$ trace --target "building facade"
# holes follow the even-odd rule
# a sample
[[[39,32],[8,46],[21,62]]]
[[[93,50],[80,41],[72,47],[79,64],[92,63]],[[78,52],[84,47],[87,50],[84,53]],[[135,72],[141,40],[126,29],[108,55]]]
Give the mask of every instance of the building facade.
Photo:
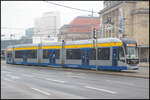
[[[34,28],[29,28],[25,30],[25,35],[27,38],[31,38],[32,39],[33,34],[34,36]]]
[[[70,22],[70,24],[62,26],[60,29],[60,32],[63,37],[65,41],[81,40],[87,39],[91,39],[93,37],[91,32],[92,20],[90,16],[78,16]],[[99,30],[99,28],[100,24],[99,26],[100,20],[99,22],[99,17],[93,17],[93,28],[95,28],[98,32]]]
[[[103,38],[112,37],[118,37],[116,38],[125,37],[132,38],[132,39],[136,40],[139,48],[139,55],[141,59],[147,59],[148,62],[149,58],[149,20],[149,1],[104,1],[104,9],[102,9],[99,13],[101,17],[100,17],[102,21],[102,36]]]
[[[42,17],[36,19],[34,23],[34,33],[35,33],[33,37],[33,43],[38,43],[42,41],[44,42],[48,41],[46,42],[53,42],[51,41],[56,40],[57,42],[57,34],[59,33],[60,23],[60,13],[58,12],[47,12],[43,14]],[[51,39],[55,37],[56,39]]]
[[[20,38],[22,39],[14,40],[1,40],[1,49],[6,49],[7,47],[8,46],[20,44],[32,44],[32,39],[26,38]]]

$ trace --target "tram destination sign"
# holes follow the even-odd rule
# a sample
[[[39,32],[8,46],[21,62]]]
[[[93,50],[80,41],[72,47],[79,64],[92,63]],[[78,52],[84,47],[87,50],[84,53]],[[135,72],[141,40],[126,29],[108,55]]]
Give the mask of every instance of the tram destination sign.
[[[127,46],[136,46],[136,44],[127,44]]]

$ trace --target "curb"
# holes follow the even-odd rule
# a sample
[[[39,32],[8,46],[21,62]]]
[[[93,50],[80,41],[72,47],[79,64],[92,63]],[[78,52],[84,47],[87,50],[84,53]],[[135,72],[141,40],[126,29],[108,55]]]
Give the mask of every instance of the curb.
[[[142,67],[150,67],[148,66],[139,66]]]

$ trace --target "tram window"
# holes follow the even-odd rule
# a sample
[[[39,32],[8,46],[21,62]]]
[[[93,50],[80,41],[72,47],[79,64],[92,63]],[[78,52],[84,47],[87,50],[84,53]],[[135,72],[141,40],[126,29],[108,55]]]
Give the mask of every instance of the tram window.
[[[67,51],[67,59],[72,59],[72,49],[67,49],[66,53]]]
[[[92,48],[90,51],[90,60],[96,60],[96,49]]]
[[[81,59],[81,49],[67,49],[67,59]]]
[[[37,50],[29,50],[27,54],[29,55],[26,57],[31,58],[37,58]]]
[[[15,58],[23,58],[24,52],[25,51],[15,51]]]
[[[110,48],[98,48],[98,60],[109,60],[110,58]]]
[[[81,59],[81,49],[73,49],[73,59]]]
[[[43,58],[49,58],[49,50],[43,50]]]
[[[59,59],[60,55],[60,50],[56,50],[56,59]]]
[[[125,59],[124,51],[122,47],[119,47],[119,60],[124,61],[122,60],[126,60]]]
[[[7,55],[7,57],[11,57],[12,55],[12,53],[10,51]]]

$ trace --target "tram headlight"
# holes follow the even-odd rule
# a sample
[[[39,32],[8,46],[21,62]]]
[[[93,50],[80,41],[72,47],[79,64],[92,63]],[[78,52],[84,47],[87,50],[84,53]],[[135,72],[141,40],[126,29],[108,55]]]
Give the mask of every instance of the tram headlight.
[[[135,64],[136,64],[136,61],[132,62]]]

